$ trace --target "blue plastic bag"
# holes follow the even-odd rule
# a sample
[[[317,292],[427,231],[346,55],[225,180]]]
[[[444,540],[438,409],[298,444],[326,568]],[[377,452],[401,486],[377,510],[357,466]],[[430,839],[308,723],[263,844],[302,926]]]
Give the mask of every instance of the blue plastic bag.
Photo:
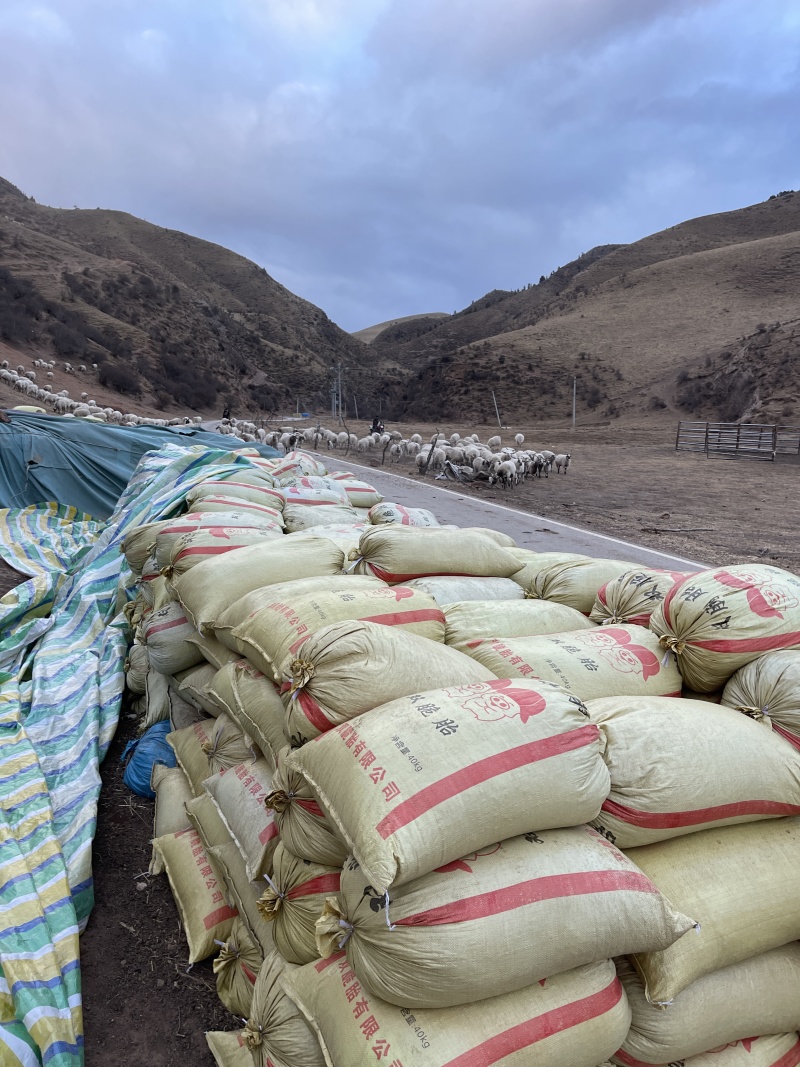
[[[139,739],[127,743],[121,758],[121,762],[127,762],[123,778],[124,783],[136,794],[150,799],[155,799],[155,794],[151,788],[150,783],[153,766],[158,762],[172,768],[176,765],[176,757],[172,748],[165,739],[172,729],[171,722],[167,719],[158,722],[149,728]]]

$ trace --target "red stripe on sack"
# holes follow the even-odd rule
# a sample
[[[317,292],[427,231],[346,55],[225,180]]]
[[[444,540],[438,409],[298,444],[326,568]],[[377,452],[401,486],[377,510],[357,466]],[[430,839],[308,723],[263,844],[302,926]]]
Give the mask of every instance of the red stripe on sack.
[[[626,621],[628,625],[638,625],[647,628],[652,614],[652,613],[644,613],[629,617]]]
[[[619,1049],[613,1054],[615,1059],[619,1060],[627,1067],[666,1067],[666,1065],[661,1065],[638,1060],[631,1056],[622,1049]]]
[[[363,561],[369,566],[375,576],[380,578],[390,584],[402,584],[419,578],[428,577],[475,577],[475,576],[456,571],[444,572],[431,572],[427,571],[423,572],[406,574],[394,574],[367,560]]]
[[[188,620],[184,615],[184,617],[159,625],[149,627],[145,632],[146,639],[150,637],[151,635],[165,631],[175,627],[188,624]]]
[[[213,546],[209,545],[184,548],[173,558],[173,565],[186,556],[201,554],[210,555],[224,553],[232,550],[240,546],[232,544],[221,546]]]
[[[349,507],[348,501],[341,498],[331,500],[309,499],[292,496],[286,497],[286,503],[295,504],[303,506],[330,506]]]
[[[240,965],[243,972],[250,983],[254,985],[257,979],[257,974],[250,969],[247,964],[240,960]]]
[[[285,896],[290,900],[305,896],[317,895],[325,893],[339,893],[341,872],[337,872],[334,874],[322,875],[302,883],[289,891]]]
[[[627,807],[608,799],[603,804],[601,810],[631,825],[648,829],[674,829],[732,818],[759,815],[770,817],[792,816],[800,814],[800,806],[765,800],[748,800],[687,811],[663,813],[651,813]]]
[[[799,737],[773,721],[773,730],[777,733],[796,749],[800,751],[800,737]]]
[[[786,1053],[778,1060],[770,1067],[796,1067],[800,1062],[800,1038],[797,1043]]]
[[[297,690],[297,702],[306,718],[321,734],[332,729],[335,724],[329,721],[319,704],[308,694],[303,689]]]
[[[601,586],[596,595],[598,599],[604,607],[608,607],[606,596],[607,587],[608,583]]]
[[[390,626],[397,625],[410,625],[415,623],[430,622],[445,623],[445,617],[441,610],[435,609],[420,609],[412,611],[390,613],[363,618],[361,621]]]
[[[310,633],[307,633],[291,645],[290,645],[288,650],[290,654],[295,654],[299,649],[311,635]]]
[[[563,1031],[590,1021],[610,1011],[620,1002],[623,992],[620,982],[616,977],[606,988],[592,995],[551,1010],[496,1035],[470,1050],[447,1062],[443,1067],[488,1067],[525,1048]]]
[[[227,905],[212,912],[205,916],[203,921],[205,929],[208,930],[222,922],[237,916],[239,911]]]
[[[314,964],[314,969],[319,973],[321,973],[333,964],[345,957],[345,951],[340,951],[325,959],[318,960]]]
[[[294,798],[293,802],[302,809],[310,814],[320,818],[325,818],[325,814],[317,802],[311,799],[306,799]]]
[[[619,891],[643,892],[650,894],[659,893],[654,884],[640,871],[604,870],[544,876],[470,897],[462,898],[406,918],[393,919],[396,926],[430,926],[464,922],[496,915],[547,900]]]
[[[279,829],[275,821],[273,821],[259,833],[258,837],[259,841],[262,845],[266,845],[271,840],[279,835]]]
[[[538,740],[477,761],[433,783],[399,804],[375,828],[383,840],[445,801],[479,784],[532,763],[557,756],[586,746],[595,742],[599,736],[599,728],[592,723],[575,730]]]
[[[671,605],[674,598],[680,589],[688,580],[690,576],[688,576],[682,580],[677,582],[668,590],[662,603],[662,611],[666,625],[672,629],[672,623],[670,611]]]
[[[247,511],[262,512],[274,515],[276,513],[276,509],[243,499],[220,496],[205,497],[200,503],[204,505],[221,503],[227,505],[235,503],[236,507],[231,507],[230,511]],[[200,515],[204,512],[196,512]]]
[[[800,632],[793,632],[759,638],[725,639],[702,641],[690,641],[692,647],[701,648],[709,651],[734,653],[739,652],[765,652],[787,648],[800,644]]]

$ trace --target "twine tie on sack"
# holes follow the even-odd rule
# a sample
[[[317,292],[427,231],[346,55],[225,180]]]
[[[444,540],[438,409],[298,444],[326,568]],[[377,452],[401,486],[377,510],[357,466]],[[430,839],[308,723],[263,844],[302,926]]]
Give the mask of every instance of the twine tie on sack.
[[[264,878],[268,883],[270,887],[279,899],[284,899],[285,894],[280,891],[275,883],[268,874],[264,874]]]
[[[353,932],[353,925],[345,920],[341,918],[338,922],[339,927],[347,931],[342,938],[339,939],[338,944],[339,950],[343,949]]]
[[[760,708],[755,706],[740,705],[735,707],[735,710],[740,711],[741,713],[757,722],[769,717],[769,704]]]
[[[388,890],[385,894],[384,899],[386,922],[387,926],[390,931],[394,931],[396,927],[393,925],[391,923],[389,915],[389,908],[390,900]]]
[[[312,662],[298,658],[292,661],[290,668],[290,672],[292,679],[292,683],[290,691],[290,700],[296,699],[298,690],[306,686],[313,677],[315,673],[315,667]]]
[[[662,635],[659,639],[659,644],[666,649],[665,655],[660,666],[665,667],[668,661],[669,653],[673,652],[677,658],[684,652],[686,646],[684,642],[679,640],[675,637],[670,635]]]
[[[296,794],[282,790],[275,790],[267,795],[264,799],[264,804],[267,809],[273,810],[280,815],[285,811]]]
[[[173,574],[173,565],[169,564],[160,570],[160,575],[165,578],[170,579]]]
[[[349,567],[348,566],[345,573],[352,573],[359,563],[364,559],[364,555],[358,555],[357,550],[351,550],[348,556],[348,559],[353,561]]]
[[[531,585],[525,592],[524,599],[542,599],[539,595]]]
[[[251,1020],[242,1020],[246,1023],[243,1032],[243,1039],[248,1048],[254,1050],[262,1044],[263,1040],[263,1029],[261,1025],[254,1025]]]

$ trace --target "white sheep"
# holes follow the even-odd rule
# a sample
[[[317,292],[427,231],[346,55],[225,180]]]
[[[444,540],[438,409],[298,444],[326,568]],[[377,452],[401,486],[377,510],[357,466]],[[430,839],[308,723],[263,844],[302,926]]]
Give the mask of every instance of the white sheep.
[[[78,366],[78,370],[81,372],[86,372],[86,365],[82,364]]]
[[[502,441],[500,436],[492,436],[486,443],[488,448],[493,450],[497,450],[501,448]]]
[[[504,489],[514,486],[518,482],[517,467],[515,461],[511,459],[507,459],[496,466],[492,471],[489,478],[489,483],[493,485],[498,481]]]
[[[523,444],[525,439],[523,433],[516,434],[514,439],[517,446],[519,447]]]
[[[49,380],[53,380],[55,374],[51,371],[47,371],[46,374],[46,378]]]
[[[565,454],[559,454],[555,456],[554,461],[556,472],[566,474],[572,456],[568,453]]]

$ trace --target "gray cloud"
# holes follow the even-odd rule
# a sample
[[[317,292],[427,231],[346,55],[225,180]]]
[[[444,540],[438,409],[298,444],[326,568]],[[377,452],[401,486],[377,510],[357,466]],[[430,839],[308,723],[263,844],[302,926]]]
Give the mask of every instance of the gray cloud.
[[[522,286],[598,243],[632,240],[693,215],[739,207],[800,183],[796,135],[799,21],[789,0],[775,0],[768,19],[745,0],[474,0],[122,0],[52,0],[38,5],[7,0],[0,13],[0,89],[6,102],[0,140],[0,172],[39,200],[59,206],[114,207],[226,244],[264,265],[276,278],[350,329],[416,311],[454,310],[492,288]]]

